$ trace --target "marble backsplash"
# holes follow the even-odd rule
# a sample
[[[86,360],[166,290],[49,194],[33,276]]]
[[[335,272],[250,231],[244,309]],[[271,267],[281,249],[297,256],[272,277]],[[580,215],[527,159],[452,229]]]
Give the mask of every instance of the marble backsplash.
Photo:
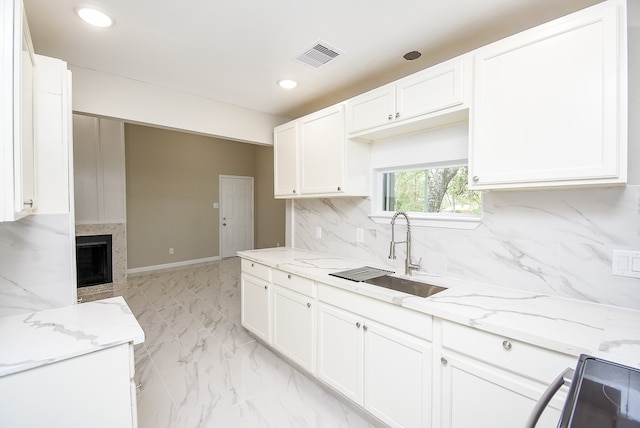
[[[545,294],[631,308],[640,310],[640,279],[612,276],[611,271],[613,249],[640,250],[640,185],[617,188],[493,192],[484,193],[484,211],[482,225],[472,230],[412,226],[412,249],[414,262],[422,258],[420,270],[432,275],[519,289]],[[333,198],[329,199],[297,199],[294,205],[294,247],[385,265],[402,274],[405,253],[402,244],[397,247],[397,260],[388,260],[391,229],[389,224],[377,224],[369,218],[370,202],[369,198]],[[404,238],[405,226],[400,219],[396,225],[397,237]],[[356,228],[364,228],[364,243],[356,243]],[[315,238],[316,226],[322,227],[322,239]]]
[[[51,214],[49,215],[33,215],[14,222],[0,223],[0,317],[65,306],[75,303],[76,292],[75,255],[75,242],[71,229],[72,217],[68,214]]]

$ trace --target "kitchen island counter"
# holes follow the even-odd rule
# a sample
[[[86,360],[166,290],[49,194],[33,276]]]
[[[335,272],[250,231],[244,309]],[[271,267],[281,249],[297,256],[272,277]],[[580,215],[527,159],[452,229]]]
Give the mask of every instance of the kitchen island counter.
[[[126,343],[138,344],[144,342],[144,332],[122,297],[116,297],[107,299],[65,307],[0,318],[0,377],[69,359]]]

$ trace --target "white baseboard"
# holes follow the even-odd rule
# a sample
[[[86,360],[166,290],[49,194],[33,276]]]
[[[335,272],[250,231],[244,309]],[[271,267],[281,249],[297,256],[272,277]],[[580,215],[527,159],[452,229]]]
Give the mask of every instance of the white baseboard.
[[[130,275],[140,273],[172,269],[191,265],[204,263],[216,261],[221,260],[221,256],[212,257],[190,260],[177,262],[165,264],[148,266],[137,268],[127,269],[127,274]]]

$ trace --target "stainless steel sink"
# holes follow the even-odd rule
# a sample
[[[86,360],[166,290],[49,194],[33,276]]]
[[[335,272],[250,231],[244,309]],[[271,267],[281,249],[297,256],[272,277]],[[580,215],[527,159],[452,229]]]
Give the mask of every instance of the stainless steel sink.
[[[365,280],[363,282],[402,292],[422,297],[428,297],[445,290],[446,288],[434,285],[393,276],[385,275]]]

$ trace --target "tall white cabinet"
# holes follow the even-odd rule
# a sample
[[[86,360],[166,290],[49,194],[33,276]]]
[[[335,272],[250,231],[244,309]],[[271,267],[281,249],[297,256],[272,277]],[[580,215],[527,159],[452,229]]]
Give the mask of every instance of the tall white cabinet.
[[[627,86],[626,17],[624,3],[616,1],[609,1],[481,48],[474,56],[474,98],[470,114],[469,186],[475,190],[527,187],[606,185],[626,183],[627,167]]]
[[[35,122],[36,94],[35,57],[22,0],[2,0],[1,9],[2,35],[0,45],[0,201],[0,221],[14,221],[32,213],[37,204],[37,192],[35,154]]]
[[[32,214],[48,214],[69,213],[72,195],[71,137],[71,76],[64,61],[34,54],[22,0],[1,0],[2,42],[0,46],[1,73],[0,92],[0,221],[14,221]]]

